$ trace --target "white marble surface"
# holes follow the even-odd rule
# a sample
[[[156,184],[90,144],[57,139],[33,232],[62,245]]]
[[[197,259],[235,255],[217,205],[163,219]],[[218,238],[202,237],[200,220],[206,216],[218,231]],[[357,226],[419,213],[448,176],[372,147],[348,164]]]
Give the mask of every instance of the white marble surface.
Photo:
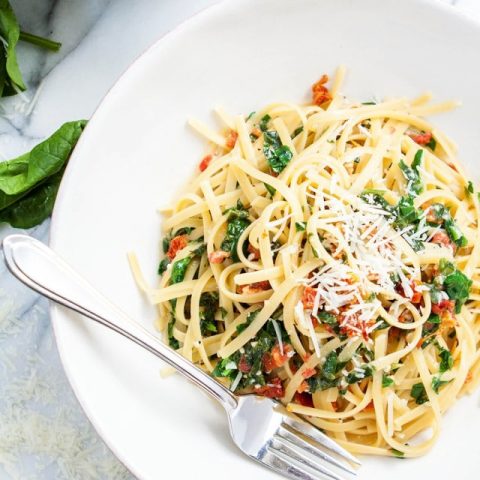
[[[58,40],[64,43],[59,53],[51,54],[24,44],[19,50],[21,68],[29,88],[24,98],[0,99],[0,158],[10,158],[24,152],[52,132],[65,121],[82,118],[90,118],[101,99],[129,64],[156,39],[189,16],[217,0],[67,0],[13,0],[12,4],[23,29]],[[0,261],[0,479],[127,479],[132,477],[108,450],[96,434],[78,405],[63,373],[54,342],[48,316],[47,302],[20,285],[6,272],[4,264]],[[72,443],[45,441],[39,434],[46,425],[53,431],[75,432]],[[480,0],[436,0],[454,4],[470,16],[480,19]],[[29,232],[44,241],[48,241],[49,221]],[[0,225],[0,240],[13,229]]]

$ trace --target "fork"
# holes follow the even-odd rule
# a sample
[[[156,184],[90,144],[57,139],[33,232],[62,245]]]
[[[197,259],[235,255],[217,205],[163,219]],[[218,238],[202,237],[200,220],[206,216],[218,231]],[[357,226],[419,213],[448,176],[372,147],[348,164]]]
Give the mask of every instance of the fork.
[[[329,478],[336,480],[343,480],[357,474],[352,464],[359,466],[360,462],[348,452],[308,422],[291,413],[279,401],[254,395],[237,396],[219,382],[162,342],[108,301],[51,249],[34,238],[24,235],[9,235],[3,241],[3,249],[6,263],[11,273],[27,286],[53,301],[79,313],[113,330],[141,346],[166,362],[221,403],[227,413],[231,435],[235,444],[249,457],[288,478],[299,480],[315,480]]]

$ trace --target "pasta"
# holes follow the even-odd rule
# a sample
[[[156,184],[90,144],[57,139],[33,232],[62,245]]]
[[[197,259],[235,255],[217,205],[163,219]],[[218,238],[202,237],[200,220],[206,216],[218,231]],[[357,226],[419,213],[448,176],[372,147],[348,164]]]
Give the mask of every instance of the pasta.
[[[302,415],[353,453],[413,457],[425,454],[439,436],[441,415],[462,395],[477,387],[480,377],[480,339],[479,198],[456,158],[456,146],[448,136],[428,122],[424,117],[455,108],[456,102],[432,104],[429,93],[415,99],[393,98],[378,102],[352,102],[340,94],[345,69],[339,68],[329,88],[326,74],[313,86],[310,104],[275,103],[247,116],[231,116],[221,109],[216,110],[223,127],[218,132],[195,120],[189,124],[208,141],[207,153],[199,164],[200,171],[164,213],[164,258],[160,264],[160,286],[146,291],[159,312],[158,328],[165,331],[170,345],[238,393],[254,393],[280,399],[290,411]]]

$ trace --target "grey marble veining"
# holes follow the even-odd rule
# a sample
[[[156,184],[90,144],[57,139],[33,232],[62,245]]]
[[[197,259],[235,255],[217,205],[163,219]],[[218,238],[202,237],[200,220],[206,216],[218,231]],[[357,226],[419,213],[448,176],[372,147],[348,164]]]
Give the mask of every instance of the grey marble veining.
[[[24,95],[0,100],[0,158],[10,158],[24,152],[52,132],[65,121],[90,117],[98,103],[126,67],[157,38],[183,20],[216,0],[51,0],[13,0],[12,4],[22,27],[28,31],[61,41],[63,45],[60,53],[52,54],[28,45],[21,45],[19,49],[20,65],[29,89]],[[7,273],[4,263],[0,261],[0,479],[99,479],[103,478],[126,479],[132,477],[109,451],[96,434],[77,403],[62,370],[49,323],[47,302],[23,287]],[[74,431],[76,440],[70,445],[57,445],[55,449],[40,438],[31,438],[27,427],[32,419],[39,425],[50,425],[54,428]],[[480,0],[438,0],[453,4],[480,19]],[[49,221],[28,232],[43,241],[48,241]],[[0,239],[14,230],[3,225],[0,229]],[[16,436],[11,435],[12,421],[18,427]],[[85,469],[85,454],[89,461]]]

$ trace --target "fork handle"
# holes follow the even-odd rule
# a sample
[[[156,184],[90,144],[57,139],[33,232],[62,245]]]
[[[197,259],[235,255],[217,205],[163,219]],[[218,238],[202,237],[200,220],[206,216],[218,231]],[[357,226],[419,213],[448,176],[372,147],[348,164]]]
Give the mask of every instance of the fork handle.
[[[3,241],[3,246],[6,264],[13,275],[30,288],[53,301],[79,313],[105,326],[131,340],[163,360],[220,402],[226,410],[234,409],[237,405],[237,400],[234,394],[198,367],[166,345],[136,322],[132,320],[117,307],[112,304],[51,249],[34,238],[24,235],[15,234],[6,237]]]

